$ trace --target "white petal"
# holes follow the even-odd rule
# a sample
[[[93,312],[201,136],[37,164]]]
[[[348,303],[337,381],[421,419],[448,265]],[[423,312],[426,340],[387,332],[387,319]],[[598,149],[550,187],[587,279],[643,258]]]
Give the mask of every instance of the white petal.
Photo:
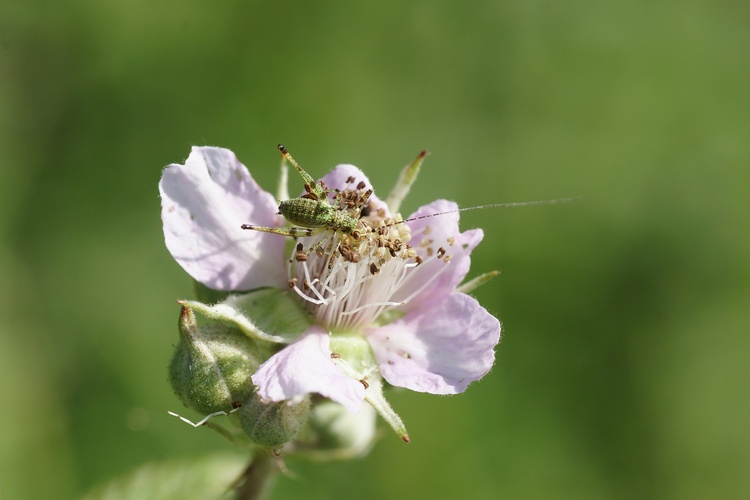
[[[279,226],[283,221],[277,213],[276,202],[271,195],[262,190],[232,152],[226,149],[211,147],[194,147],[184,165],[172,164],[165,168],[159,185],[162,202],[162,219],[166,245],[172,255],[189,275],[210,288],[218,290],[247,290],[265,286],[283,287],[286,280],[283,266],[285,238],[279,235],[241,229],[241,225],[246,223],[264,226]]]
[[[430,308],[411,312],[399,320],[383,327],[371,330],[367,335],[379,364],[381,374],[392,385],[435,394],[453,394],[463,392],[470,383],[479,379],[489,371],[494,362],[494,348],[500,337],[500,322],[487,312],[475,299],[465,294],[454,293],[445,297]]]
[[[264,401],[298,401],[311,393],[317,393],[341,404],[355,414],[361,407],[365,394],[364,386],[358,381],[344,375],[332,361],[328,333],[319,327],[312,327],[296,341],[273,356],[263,363],[252,377],[252,381],[258,388],[258,393]]]

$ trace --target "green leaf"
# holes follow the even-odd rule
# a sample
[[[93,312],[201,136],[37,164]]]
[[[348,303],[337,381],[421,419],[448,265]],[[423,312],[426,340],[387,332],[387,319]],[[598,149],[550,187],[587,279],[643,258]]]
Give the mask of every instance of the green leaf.
[[[85,496],[83,500],[162,499],[178,499],[195,498],[228,499],[233,498],[232,485],[240,476],[248,463],[248,456],[232,453],[221,453],[194,459],[186,459],[144,464],[128,474],[117,478],[91,491]]]

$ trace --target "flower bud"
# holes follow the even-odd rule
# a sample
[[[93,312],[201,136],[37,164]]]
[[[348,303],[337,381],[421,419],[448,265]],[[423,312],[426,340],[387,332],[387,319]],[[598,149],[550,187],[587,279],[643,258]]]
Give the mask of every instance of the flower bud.
[[[242,406],[239,417],[242,428],[254,443],[271,448],[277,448],[293,439],[307,420],[310,409],[310,399],[306,398],[300,402],[292,404],[286,401],[265,404],[255,392]]]
[[[242,333],[238,328],[215,321],[209,321],[199,325],[191,308],[183,306],[179,323],[180,339],[173,356],[169,369],[170,382],[176,394],[186,406],[200,413],[208,414],[219,411],[228,411],[249,398],[253,390],[250,378],[262,361],[260,352],[254,341]]]
[[[330,400],[322,400],[314,403],[306,429],[297,437],[295,451],[318,460],[339,459],[349,459],[361,457],[368,453],[375,441],[376,435],[376,412],[370,404],[364,404],[358,413],[354,414],[343,406]]]

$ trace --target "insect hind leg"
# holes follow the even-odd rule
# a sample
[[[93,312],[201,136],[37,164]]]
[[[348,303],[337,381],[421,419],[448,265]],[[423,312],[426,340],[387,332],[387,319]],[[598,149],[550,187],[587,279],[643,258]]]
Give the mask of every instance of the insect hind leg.
[[[308,237],[320,234],[325,231],[325,228],[312,228],[290,227],[275,227],[257,226],[249,224],[242,224],[240,229],[248,230],[252,230],[292,237]]]
[[[319,185],[315,181],[295,160],[288,151],[281,143],[277,147],[284,157],[299,173],[305,182],[305,190],[315,198],[321,200],[325,198],[327,194],[325,190]]]

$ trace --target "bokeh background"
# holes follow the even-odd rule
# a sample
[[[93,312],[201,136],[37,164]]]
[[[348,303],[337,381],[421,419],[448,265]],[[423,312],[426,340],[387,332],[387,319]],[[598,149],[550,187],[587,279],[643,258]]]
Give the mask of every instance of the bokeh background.
[[[4,498],[72,498],[145,462],[183,460],[229,450],[233,446],[206,429],[193,429],[166,415],[167,410],[184,411],[166,382],[166,368],[176,341],[177,299],[191,296],[191,283],[162,245],[157,183],[164,165],[185,160],[192,144],[231,147],[265,188],[274,189],[279,158],[275,145],[281,141],[314,176],[343,161],[360,165],[385,195],[402,167],[425,147],[431,153],[403,211],[408,212],[440,196],[468,205],[581,196],[578,204],[469,212],[462,216],[462,227],[484,227],[486,238],[474,253],[472,276],[496,268],[502,274],[475,294],[505,324],[493,372],[459,397],[438,397],[398,391],[391,398],[414,440],[409,446],[387,433],[366,460],[318,465],[296,460],[288,464],[300,479],[280,478],[276,498],[747,498],[750,494],[750,234],[750,4],[742,1],[501,1],[321,2],[12,0],[0,3],[0,494]]]

